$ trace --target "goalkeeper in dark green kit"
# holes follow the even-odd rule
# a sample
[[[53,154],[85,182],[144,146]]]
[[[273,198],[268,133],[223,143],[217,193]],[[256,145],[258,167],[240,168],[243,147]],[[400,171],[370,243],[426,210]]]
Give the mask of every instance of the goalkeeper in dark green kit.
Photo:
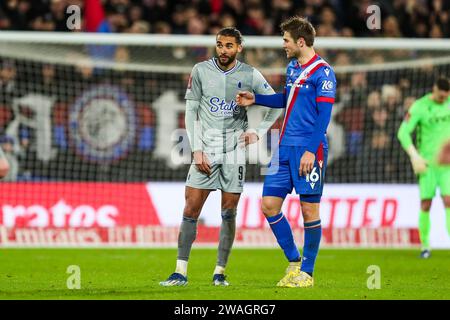
[[[402,146],[408,154],[410,158],[414,172],[418,176],[421,202],[421,207],[419,215],[419,231],[422,248],[421,255],[422,258],[429,258],[431,254],[429,241],[430,223],[429,211],[437,188],[440,188],[440,193],[443,199],[446,213],[446,224],[447,230],[450,236],[450,167],[438,164],[438,156],[445,142],[450,139],[450,100],[449,96],[450,92],[449,80],[445,78],[439,78],[434,84],[432,92],[417,100],[410,108],[398,131],[398,137]],[[417,139],[417,150],[414,145],[410,134],[416,129]]]

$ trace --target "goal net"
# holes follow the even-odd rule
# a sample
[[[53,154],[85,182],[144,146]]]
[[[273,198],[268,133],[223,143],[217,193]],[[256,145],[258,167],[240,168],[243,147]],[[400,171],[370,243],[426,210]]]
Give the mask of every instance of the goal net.
[[[0,188],[4,200],[0,224],[4,228],[3,239],[12,238],[8,228],[51,228],[100,228],[125,227],[112,235],[118,242],[137,237],[135,230],[128,230],[128,226],[164,225],[165,221],[160,212],[158,192],[168,189],[164,201],[183,202],[183,195],[171,197],[170,186],[180,186],[185,179],[191,158],[184,128],[184,95],[192,65],[214,56],[215,38],[210,36],[113,35],[0,32],[0,143],[12,168]],[[401,184],[416,182],[409,161],[396,139],[396,133],[405,113],[413,101],[431,90],[432,83],[438,75],[450,76],[450,43],[445,40],[368,39],[318,38],[315,46],[318,53],[334,67],[338,80],[337,97],[328,131],[329,145],[329,160],[326,179],[327,183],[364,183]],[[283,89],[286,61],[280,37],[246,37],[240,60],[258,68],[277,92]],[[262,169],[267,165],[282,122],[280,117],[266,137],[249,149],[246,182],[263,182]],[[264,116],[265,108],[250,108],[248,114],[250,127],[256,127]],[[58,236],[69,242],[70,234],[59,235],[55,232],[18,235],[26,238],[41,237],[54,239]],[[98,240],[99,232],[84,234],[86,242]],[[143,228],[141,238],[156,237],[158,230],[149,235]],[[176,240],[176,231],[165,235]]]

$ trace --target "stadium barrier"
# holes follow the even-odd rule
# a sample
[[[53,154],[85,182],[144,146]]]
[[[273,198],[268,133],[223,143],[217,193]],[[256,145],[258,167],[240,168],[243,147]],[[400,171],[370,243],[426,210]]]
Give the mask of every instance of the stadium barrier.
[[[0,246],[118,246],[167,247],[176,246],[179,223],[182,217],[183,203],[184,191],[184,183],[149,183],[145,184],[105,183],[10,183],[1,185],[0,190],[3,200],[0,217]],[[326,186],[321,209],[321,215],[324,232],[323,247],[413,247],[420,244],[416,228],[419,200],[417,187],[412,185],[371,185],[331,184]],[[236,246],[263,247],[277,247],[276,241],[260,211],[260,197],[262,185],[258,183],[247,183],[238,208]],[[199,231],[196,244],[202,246],[216,246],[220,223],[220,192],[213,192],[205,204],[199,223]],[[450,243],[446,231],[442,205],[436,202],[431,211],[432,219],[431,246],[450,249]],[[284,204],[283,211],[292,225],[297,241],[302,241],[302,221],[298,197],[290,194]],[[38,190],[46,189],[44,198]]]

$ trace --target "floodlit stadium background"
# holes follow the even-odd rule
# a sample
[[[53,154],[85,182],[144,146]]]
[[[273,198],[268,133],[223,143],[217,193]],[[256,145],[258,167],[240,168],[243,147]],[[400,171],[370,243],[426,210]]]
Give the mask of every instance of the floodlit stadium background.
[[[417,226],[419,207],[418,187],[408,159],[396,138],[396,131],[413,100],[429,92],[436,75],[450,76],[449,3],[445,1],[422,2],[378,1],[382,19],[379,29],[370,30],[366,24],[373,11],[367,12],[369,1],[290,1],[280,0],[142,1],[120,0],[98,1],[21,1],[7,0],[0,3],[0,142],[12,166],[10,174],[0,185],[0,246],[145,246],[175,246],[184,204],[184,184],[189,162],[184,142],[184,94],[192,65],[214,55],[214,34],[223,26],[236,25],[244,35],[244,51],[239,59],[259,68],[276,91],[283,88],[286,61],[278,26],[283,19],[294,14],[307,16],[316,27],[318,37],[315,46],[319,54],[333,66],[337,74],[338,92],[328,133],[330,145],[329,161],[321,213],[324,230],[322,246],[341,247],[414,247],[419,245]],[[238,209],[236,246],[278,247],[276,242],[259,208],[263,178],[261,170],[270,158],[270,140],[277,138],[275,131],[250,149],[245,188]],[[196,245],[216,245],[220,223],[220,193],[211,193],[202,213]],[[444,207],[437,198],[432,207],[431,247],[450,248],[450,240],[446,232]],[[297,241],[302,239],[302,223],[298,198],[292,194],[282,208],[293,226]],[[255,127],[264,115],[264,108],[249,109],[249,125]],[[70,4],[80,7],[80,29],[72,19],[78,10],[65,11]],[[272,129],[280,129],[282,117]]]

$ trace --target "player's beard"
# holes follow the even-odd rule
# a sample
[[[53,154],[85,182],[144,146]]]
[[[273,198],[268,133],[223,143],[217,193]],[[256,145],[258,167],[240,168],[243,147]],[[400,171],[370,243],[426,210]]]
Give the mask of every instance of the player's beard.
[[[288,59],[297,58],[297,60],[300,56],[300,51],[299,49],[295,49],[293,50],[289,50],[289,52],[286,52],[287,57]]]
[[[234,62],[235,59],[237,54],[233,54],[235,55],[228,56],[224,55],[218,56],[216,57],[219,64],[221,66],[225,68],[227,68],[230,64]]]

